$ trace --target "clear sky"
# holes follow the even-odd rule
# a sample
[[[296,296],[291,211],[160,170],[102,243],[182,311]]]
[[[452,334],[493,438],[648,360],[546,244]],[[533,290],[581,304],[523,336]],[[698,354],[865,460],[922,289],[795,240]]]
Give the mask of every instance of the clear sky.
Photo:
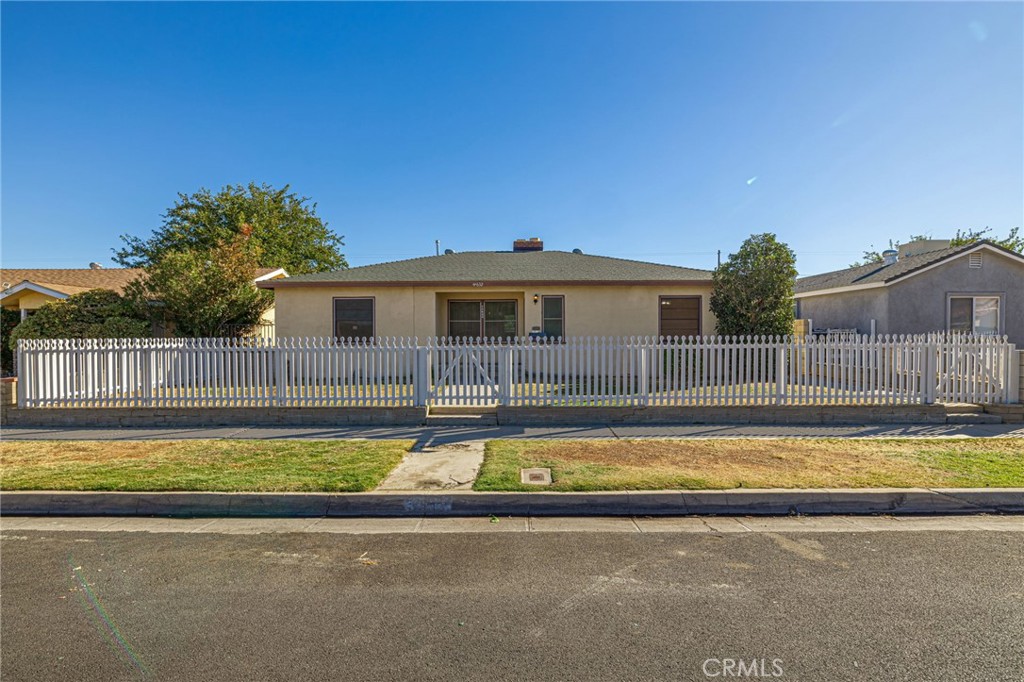
[[[149,234],[178,193],[252,180],[291,187],[318,202],[318,211],[344,239],[352,266],[434,253],[434,239],[455,250],[507,250],[515,237],[541,236],[547,247],[708,268],[754,232],[773,231],[794,248],[803,275],[843,267],[868,247],[919,232],[945,238],[960,228],[992,226],[999,234],[1024,222],[1024,7],[1021,3],[420,4],[2,3],[2,264],[9,267],[85,267],[90,260],[107,263],[121,233]]]

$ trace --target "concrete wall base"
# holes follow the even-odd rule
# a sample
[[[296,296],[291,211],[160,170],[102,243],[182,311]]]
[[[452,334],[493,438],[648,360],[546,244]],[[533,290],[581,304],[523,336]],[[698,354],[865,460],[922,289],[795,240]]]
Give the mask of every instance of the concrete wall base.
[[[391,407],[385,408],[363,407],[234,407],[230,408],[55,408],[9,409],[3,410],[3,425],[29,427],[183,427],[221,426],[347,426],[422,425],[426,419],[426,407]]]
[[[497,407],[498,425],[539,426],[562,424],[852,424],[907,423],[942,424],[946,422],[945,407],[937,405],[877,405],[837,406],[732,406],[696,407]]]
[[[252,407],[212,408],[8,408],[2,410],[2,425],[16,427],[189,427],[222,426],[419,426],[427,424],[427,409],[422,407]],[[497,407],[497,425],[526,426],[621,424],[878,424],[896,423],[946,424],[946,409],[940,405],[917,405],[891,406],[863,405],[856,406],[668,407]]]

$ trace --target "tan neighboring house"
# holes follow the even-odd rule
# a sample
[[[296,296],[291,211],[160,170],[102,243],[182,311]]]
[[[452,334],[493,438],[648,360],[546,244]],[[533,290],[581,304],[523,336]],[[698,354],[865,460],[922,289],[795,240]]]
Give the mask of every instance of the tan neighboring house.
[[[105,289],[122,293],[129,282],[137,278],[144,270],[136,268],[111,268],[91,267],[78,269],[27,269],[5,268],[0,271],[0,304],[4,309],[20,311],[21,319],[26,319],[30,314],[47,303],[66,298],[71,295],[95,289]]]
[[[542,241],[535,239],[515,241],[512,251],[452,253],[261,282],[257,286],[275,290],[277,336],[357,338],[390,337],[520,337],[539,333],[550,337],[694,335],[715,333],[715,319],[709,309],[711,271],[585,254],[580,252],[544,251]]]
[[[94,265],[88,268],[74,269],[28,269],[6,268],[0,270],[0,304],[4,309],[20,311],[21,318],[25,319],[45,303],[66,298],[71,295],[95,289],[105,289],[123,293],[126,286],[145,271],[140,268],[104,268]],[[254,279],[257,284],[288,276],[284,268],[259,268]],[[273,306],[263,316],[264,325],[270,326],[274,325],[275,312]]]

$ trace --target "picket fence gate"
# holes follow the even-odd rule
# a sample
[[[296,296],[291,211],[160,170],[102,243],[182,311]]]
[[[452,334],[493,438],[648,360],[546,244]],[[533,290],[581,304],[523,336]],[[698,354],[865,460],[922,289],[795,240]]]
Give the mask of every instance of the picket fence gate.
[[[646,406],[927,404],[937,402],[1006,403],[1017,402],[1017,357],[1014,346],[1001,337],[936,334],[919,336],[785,337],[579,337],[564,339],[510,339],[386,338],[345,340],[330,338],[274,338],[20,340],[17,350],[20,373],[17,399],[20,407],[371,406]]]

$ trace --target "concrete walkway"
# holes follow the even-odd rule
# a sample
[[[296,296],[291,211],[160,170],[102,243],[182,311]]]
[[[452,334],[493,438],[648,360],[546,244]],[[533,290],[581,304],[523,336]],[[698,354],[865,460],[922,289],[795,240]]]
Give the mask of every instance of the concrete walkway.
[[[549,427],[466,427],[460,426],[412,427],[259,427],[157,428],[3,428],[2,437],[8,440],[112,440],[243,439],[408,439],[416,441],[419,448],[429,448],[445,444],[502,439],[606,439],[629,438],[933,438],[956,437],[987,438],[1024,438],[1024,424],[987,424],[959,425],[950,424],[916,425],[885,424],[856,426],[844,425],[609,425]]]
[[[465,441],[452,443],[443,443],[428,447],[419,444],[404,456],[402,460],[377,489],[383,491],[449,490],[471,490],[484,459],[484,451],[485,441]]]

